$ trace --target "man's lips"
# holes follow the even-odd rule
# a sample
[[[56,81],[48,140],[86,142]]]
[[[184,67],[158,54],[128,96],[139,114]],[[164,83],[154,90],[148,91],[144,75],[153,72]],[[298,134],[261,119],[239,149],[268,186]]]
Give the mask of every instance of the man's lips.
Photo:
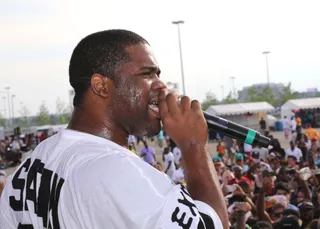
[[[158,99],[156,100],[154,100],[150,102],[148,106],[151,111],[158,117],[156,118],[160,118],[159,109],[158,103]]]

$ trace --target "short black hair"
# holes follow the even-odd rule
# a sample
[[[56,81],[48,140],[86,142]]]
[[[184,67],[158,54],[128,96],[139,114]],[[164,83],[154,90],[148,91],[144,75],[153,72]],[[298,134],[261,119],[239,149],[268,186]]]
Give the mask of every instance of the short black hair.
[[[274,190],[274,194],[275,192],[276,194],[277,190],[283,190],[287,192],[289,194],[290,194],[290,190],[289,187],[288,187],[285,185],[281,183],[277,184]]]
[[[143,44],[149,44],[143,37],[133,32],[126,30],[115,29],[113,30],[107,30],[94,33],[87,36],[80,41],[73,51],[70,61],[69,68],[69,81],[75,92],[73,104],[75,106],[82,104],[83,97],[90,85],[91,76],[94,74],[99,74],[114,79],[115,70],[123,64],[130,60],[129,54],[124,49],[132,45]]]

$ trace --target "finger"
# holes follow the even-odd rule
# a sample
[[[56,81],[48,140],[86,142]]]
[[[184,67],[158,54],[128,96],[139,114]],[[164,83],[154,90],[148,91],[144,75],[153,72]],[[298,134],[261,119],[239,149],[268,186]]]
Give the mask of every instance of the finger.
[[[159,112],[161,120],[165,119],[168,115],[168,108],[166,98],[166,93],[165,91],[161,91],[159,95],[159,103],[158,101],[159,108]]]
[[[166,98],[166,100],[168,108],[168,112],[171,114],[175,114],[180,112],[179,110],[179,106],[176,96],[175,96],[172,94],[168,94]]]
[[[180,109],[181,107],[182,111],[186,111],[191,109],[191,101],[189,97],[185,96],[183,97],[182,98],[180,104]]]
[[[201,106],[199,102],[200,101],[194,100],[191,102],[191,108],[195,111],[203,111],[201,110]]]

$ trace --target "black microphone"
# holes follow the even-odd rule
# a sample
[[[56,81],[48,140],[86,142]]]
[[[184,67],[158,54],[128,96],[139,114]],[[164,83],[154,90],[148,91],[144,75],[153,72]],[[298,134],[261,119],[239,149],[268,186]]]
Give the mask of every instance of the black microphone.
[[[207,122],[208,128],[213,131],[219,133],[246,143],[250,145],[258,145],[267,148],[270,142],[270,139],[262,135],[258,132],[254,130],[238,124],[219,117],[208,113],[203,111],[204,116]]]

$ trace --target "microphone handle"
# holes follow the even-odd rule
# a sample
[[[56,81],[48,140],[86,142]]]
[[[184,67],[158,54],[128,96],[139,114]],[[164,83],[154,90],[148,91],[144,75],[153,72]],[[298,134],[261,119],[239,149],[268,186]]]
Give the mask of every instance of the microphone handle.
[[[258,132],[254,130],[238,124],[219,117],[208,113],[203,111],[204,116],[207,122],[208,128],[214,131],[215,132],[219,133],[246,143],[250,145],[258,145],[267,148],[270,142],[270,139],[262,135]]]

